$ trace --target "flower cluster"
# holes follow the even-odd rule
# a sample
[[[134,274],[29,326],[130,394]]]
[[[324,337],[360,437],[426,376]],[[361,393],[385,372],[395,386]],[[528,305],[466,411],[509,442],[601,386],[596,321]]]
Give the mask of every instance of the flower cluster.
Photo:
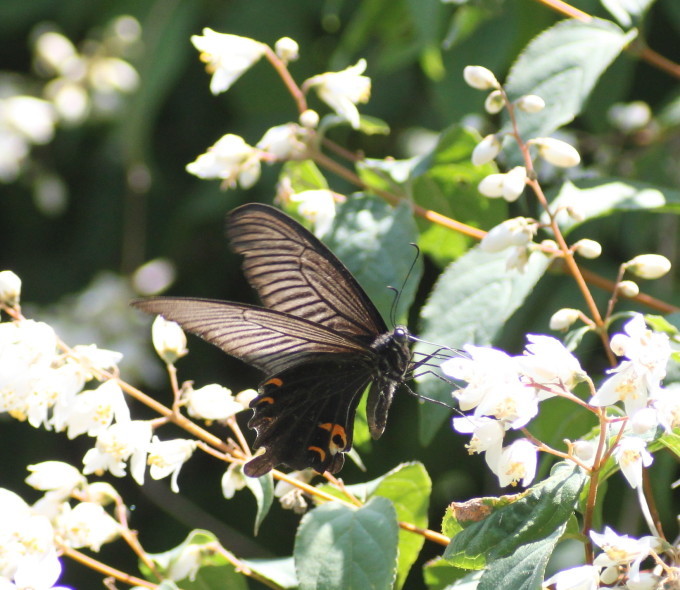
[[[486,461],[503,486],[521,481],[526,486],[533,480],[536,466],[536,446],[526,439],[517,440],[507,447],[503,447],[504,434],[509,430],[521,430],[537,415],[540,402],[555,396],[576,400],[573,389],[579,382],[590,380],[575,357],[556,338],[540,335],[527,335],[529,343],[523,354],[514,357],[496,349],[471,346],[464,347],[468,356],[448,360],[441,366],[444,373],[453,379],[463,381],[466,385],[453,393],[462,411],[473,410],[471,414],[453,419],[453,426],[459,432],[473,435],[467,449],[472,453],[485,453]],[[672,385],[665,389],[661,384],[671,352],[668,336],[648,329],[642,315],[636,314],[624,327],[624,333],[616,334],[611,341],[612,351],[624,358],[594,392],[587,405],[594,411],[599,407],[609,407],[621,402],[628,421],[612,452],[630,486],[636,488],[641,485],[643,468],[651,465],[652,457],[645,448],[659,426],[669,432],[680,424],[680,397]],[[571,444],[572,455],[583,465],[591,466],[595,458],[592,441],[584,440]],[[618,421],[611,421],[612,435],[616,435]]]
[[[297,87],[286,70],[287,64],[299,57],[299,47],[295,41],[287,37],[277,40],[273,51],[267,45],[246,37],[219,33],[206,27],[201,35],[193,35],[192,41],[211,76],[210,88],[214,95],[225,92],[234,82],[264,56],[280,71],[286,71],[284,81],[297,96],[304,97],[313,89],[321,100],[329,106],[341,120],[347,122],[355,129],[361,129],[361,120],[357,105],[369,101],[372,80],[364,74],[368,64],[363,59],[341,71],[327,72],[310,77]],[[233,134],[224,135],[186,167],[188,172],[202,179],[220,179],[224,188],[239,186],[243,188],[252,187],[260,178],[262,162],[270,163],[310,158],[321,138],[321,126],[317,112],[306,107],[305,99],[298,100],[300,112],[298,121],[285,123],[268,129],[254,147],[241,137]],[[335,200],[329,190],[307,190],[286,195],[286,202],[294,205],[300,215],[314,224],[316,235],[323,235],[328,229],[335,215]]]

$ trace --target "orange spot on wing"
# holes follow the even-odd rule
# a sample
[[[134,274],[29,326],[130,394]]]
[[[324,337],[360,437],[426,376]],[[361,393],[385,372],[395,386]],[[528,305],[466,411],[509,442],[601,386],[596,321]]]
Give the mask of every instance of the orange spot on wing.
[[[283,381],[279,378],[272,378],[270,379],[264,383],[264,386],[271,385],[276,386],[274,387],[279,387],[283,385]]]
[[[324,461],[326,457],[326,453],[322,448],[315,446],[310,446],[306,449],[313,452],[318,453],[319,457],[322,462]]]

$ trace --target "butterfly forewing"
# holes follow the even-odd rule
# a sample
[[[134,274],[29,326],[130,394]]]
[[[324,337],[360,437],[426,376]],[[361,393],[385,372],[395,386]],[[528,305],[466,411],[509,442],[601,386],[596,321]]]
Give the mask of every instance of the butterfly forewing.
[[[349,271],[318,239],[288,216],[266,205],[250,204],[234,209],[227,218],[227,234],[234,250],[245,257],[243,267],[247,279],[257,292],[265,307],[294,315],[325,326],[335,331],[361,338],[365,341],[387,331],[384,321],[375,307]]]
[[[159,297],[134,301],[134,306],[148,313],[159,314],[169,320],[177,322],[186,330],[221,348],[225,353],[240,359],[267,374],[274,374],[293,366],[301,364],[324,354],[350,354],[370,357],[371,353],[358,344],[324,327],[290,315],[252,306],[214,300],[186,298]]]

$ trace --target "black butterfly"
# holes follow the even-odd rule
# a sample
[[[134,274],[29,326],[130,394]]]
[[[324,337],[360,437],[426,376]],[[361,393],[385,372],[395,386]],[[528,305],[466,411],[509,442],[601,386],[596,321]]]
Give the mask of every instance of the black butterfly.
[[[251,477],[262,476],[281,463],[295,469],[310,467],[321,473],[340,471],[344,463],[344,454],[351,449],[355,412],[363,392],[370,383],[367,405],[367,419],[372,438],[379,438],[383,433],[394,392],[405,380],[411,366],[408,329],[401,325],[389,332],[380,314],[351,273],[316,237],[294,220],[273,207],[261,204],[247,204],[228,213],[226,230],[233,249],[244,256],[243,271],[265,307],[260,307],[222,301],[187,298],[157,297],[134,301],[132,305],[146,312],[161,315],[265,373],[267,377],[259,386],[258,395],[250,405],[255,411],[248,425],[258,433],[252,447],[265,449],[245,465],[244,472]]]

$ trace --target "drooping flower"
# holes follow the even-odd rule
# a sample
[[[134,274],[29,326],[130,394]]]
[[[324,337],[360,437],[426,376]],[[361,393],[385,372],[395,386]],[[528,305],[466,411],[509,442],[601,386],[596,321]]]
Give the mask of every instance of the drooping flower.
[[[249,188],[255,184],[260,177],[261,167],[259,150],[247,144],[242,137],[228,133],[221,138],[203,154],[199,155],[197,159],[186,166],[186,170],[191,174],[203,179],[223,179],[227,185],[233,187],[238,182],[242,188]]]
[[[178,493],[179,489],[177,481],[180,469],[183,465],[191,456],[196,447],[196,441],[188,439],[175,439],[162,441],[154,435],[148,449],[147,461],[150,466],[149,474],[153,479],[158,480],[171,475],[171,488],[173,492]]]

